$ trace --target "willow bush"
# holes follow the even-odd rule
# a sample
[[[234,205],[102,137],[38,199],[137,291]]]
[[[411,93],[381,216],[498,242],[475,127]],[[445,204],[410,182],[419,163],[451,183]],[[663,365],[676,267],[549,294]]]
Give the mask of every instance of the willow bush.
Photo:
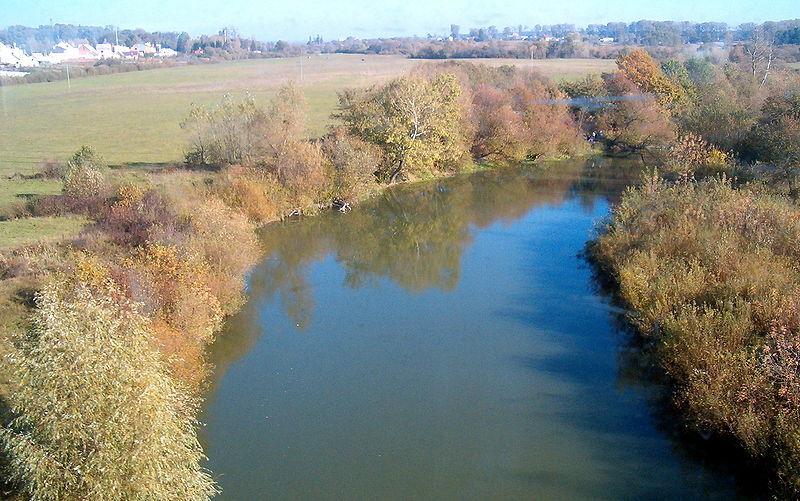
[[[209,499],[217,490],[215,484],[201,465],[204,457],[195,433],[196,402],[169,377],[153,341],[148,321],[124,303],[114,299],[113,291],[94,291],[84,284],[73,288],[66,284],[52,283],[40,291],[31,330],[17,340],[18,348],[8,357],[18,388],[8,396],[15,418],[0,433],[0,443],[10,458],[8,478],[19,485],[24,494],[35,500],[92,499]]]
[[[628,190],[615,210],[609,226],[593,248],[600,262],[619,282],[620,294],[632,309],[632,318],[644,335],[655,339],[658,358],[675,384],[676,400],[697,429],[735,439],[749,454],[773,467],[781,487],[796,495],[800,492],[800,281],[800,209],[789,199],[756,185],[737,189],[725,178],[696,182],[666,183],[655,175],[646,179],[642,187]]]
[[[70,197],[93,197],[98,195],[103,187],[104,181],[102,172],[105,168],[106,164],[96,152],[87,146],[82,146],[71,158],[66,164],[63,179],[63,190],[64,194]]]

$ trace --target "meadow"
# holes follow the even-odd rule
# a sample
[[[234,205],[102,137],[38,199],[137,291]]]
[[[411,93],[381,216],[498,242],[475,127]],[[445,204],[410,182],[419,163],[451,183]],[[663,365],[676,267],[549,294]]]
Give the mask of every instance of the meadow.
[[[32,195],[57,193],[60,189],[59,181],[30,178],[43,160],[63,161],[82,145],[91,145],[111,165],[121,170],[120,175],[130,175],[130,170],[178,162],[182,159],[187,142],[187,134],[178,126],[193,103],[213,105],[226,93],[242,94],[248,91],[260,105],[269,100],[282,83],[292,79],[301,86],[309,106],[309,135],[313,137],[324,133],[331,122],[330,116],[337,104],[337,93],[344,88],[366,86],[388,80],[426,62],[397,56],[369,56],[333,54],[296,58],[235,61],[216,64],[199,64],[145,71],[106,75],[46,83],[0,87],[0,114],[7,125],[0,135],[0,208]],[[600,73],[614,69],[614,60],[579,59],[527,60],[496,59],[471,60],[494,66],[509,64],[534,68],[553,79],[574,79],[590,73]],[[0,222],[0,239],[13,232],[8,222]],[[61,231],[55,221],[39,229],[54,228]],[[75,229],[74,221],[65,221],[65,229]],[[25,234],[36,236],[36,231]]]
[[[187,139],[178,126],[192,103],[217,103],[222,94],[250,92],[258,102],[267,101],[282,82],[293,80],[302,86],[309,104],[311,117],[309,134],[318,136],[325,131],[337,101],[337,92],[346,87],[370,85],[401,74],[424,61],[394,56],[364,56],[340,54],[281,59],[252,60],[214,64],[203,64],[75,79],[69,84],[65,81],[14,86],[0,88],[0,112],[8,126],[0,137],[0,175],[32,172],[43,159],[64,159],[83,144],[91,144],[111,165],[173,162],[181,159]],[[471,60],[493,65],[511,64],[535,68],[551,78],[572,78],[614,69],[614,60],[492,60]]]

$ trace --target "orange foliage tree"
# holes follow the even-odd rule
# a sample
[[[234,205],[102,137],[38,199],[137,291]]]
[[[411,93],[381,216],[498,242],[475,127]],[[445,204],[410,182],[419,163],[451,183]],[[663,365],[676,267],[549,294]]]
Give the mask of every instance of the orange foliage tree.
[[[660,66],[644,49],[636,49],[619,57],[616,62],[621,73],[638,87],[642,92],[655,95],[662,106],[671,107],[678,106],[686,100],[685,90],[665,75]]]

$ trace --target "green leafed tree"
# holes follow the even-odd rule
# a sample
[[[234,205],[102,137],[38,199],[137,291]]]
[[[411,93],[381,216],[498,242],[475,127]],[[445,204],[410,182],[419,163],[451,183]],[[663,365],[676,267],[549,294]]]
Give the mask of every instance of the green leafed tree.
[[[154,345],[148,322],[129,307],[84,286],[71,289],[63,285],[52,284],[44,288],[38,298],[37,308],[30,332],[16,341],[18,348],[8,357],[18,388],[9,397],[14,417],[0,432],[0,444],[9,458],[7,477],[29,498],[36,500],[209,499],[217,490],[214,482],[200,464],[204,457],[196,436],[194,416],[196,404],[169,376]]]
[[[407,175],[424,177],[436,171],[457,165],[468,151],[464,114],[461,102],[461,88],[456,77],[451,74],[442,74],[432,78],[415,75],[396,79],[388,84],[365,91],[349,91],[340,95],[340,112],[337,116],[342,119],[352,134],[379,146],[385,151],[386,163],[380,171],[381,176],[391,182]]]

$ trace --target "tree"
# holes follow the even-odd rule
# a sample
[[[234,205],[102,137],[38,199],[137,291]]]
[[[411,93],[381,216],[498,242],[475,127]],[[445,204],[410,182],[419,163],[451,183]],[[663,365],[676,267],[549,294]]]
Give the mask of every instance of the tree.
[[[800,167],[800,92],[785,91],[783,92],[776,92],[766,100],[762,109],[762,116],[756,128],[757,148],[762,159],[787,167]]]
[[[640,96],[638,87],[621,73],[604,74],[608,94],[616,99],[598,113],[597,120],[598,128],[606,142],[606,146],[611,152],[626,154],[637,153],[641,155],[647,152],[652,154],[671,145],[675,138],[675,130],[668,113],[652,96]]]
[[[656,61],[643,49],[636,49],[617,58],[617,65],[621,73],[638,87],[641,92],[653,94],[663,106],[672,107],[682,103],[686,97],[683,89],[666,77]]]
[[[100,156],[90,147],[83,145],[67,162],[63,179],[63,191],[65,195],[77,198],[86,198],[96,196],[100,193],[104,181],[102,172],[107,166]]]
[[[565,101],[566,96],[545,78],[535,73],[531,73],[517,79],[509,88],[514,110],[522,119],[526,132],[526,157],[533,159],[574,153],[580,149],[585,143]]]
[[[287,146],[290,142],[299,141],[305,139],[307,108],[306,101],[301,89],[291,81],[280,87],[276,95],[273,99],[267,114],[266,129],[264,133],[267,139],[267,147],[277,154],[278,150]]]
[[[752,42],[744,45],[744,51],[747,56],[750,70],[754,79],[759,78],[763,87],[766,83],[773,63],[775,38],[766,31],[762,25],[754,31]],[[759,77],[760,72],[763,76]]]
[[[517,160],[523,160],[527,152],[526,130],[522,117],[513,110],[510,95],[493,86],[487,85],[481,85],[473,93],[471,116],[474,123],[475,134],[471,150],[472,154],[476,159]]]
[[[284,52],[288,50],[289,46],[288,42],[282,40],[278,40],[275,44],[274,48],[275,52]]]
[[[178,37],[176,47],[176,51],[183,53],[189,52],[190,48],[191,48],[192,44],[191,38],[188,33],[182,32]]]
[[[687,60],[683,63],[688,75],[694,86],[702,86],[713,85],[715,81],[715,70],[713,65],[705,59],[692,58]]]
[[[340,112],[337,117],[342,119],[352,134],[381,147],[384,151],[387,162],[381,173],[390,182],[394,182],[401,174],[428,175],[431,171],[452,165],[464,157],[468,143],[465,133],[465,119],[460,100],[462,90],[456,77],[451,74],[442,74],[432,78],[414,75],[397,79],[384,86],[376,87],[364,92],[350,91],[340,94]]]
[[[694,84],[684,64],[674,59],[670,59],[661,63],[661,68],[665,76],[676,85],[680,87],[685,95],[690,99],[694,100],[697,96],[694,88]]]
[[[375,173],[378,169],[381,162],[379,148],[351,135],[341,126],[333,130],[324,138],[322,148],[326,158],[330,162],[332,169],[331,177],[333,198],[341,203],[356,203],[362,193],[372,190],[376,182]]]
[[[19,387],[8,396],[15,416],[8,426],[0,430],[0,443],[10,458],[10,477],[34,500],[67,499],[207,499],[217,492],[214,482],[200,466],[204,456],[196,436],[193,416],[196,406],[168,375],[160,355],[154,345],[149,323],[130,306],[111,299],[112,291],[91,290],[87,285],[70,286],[54,283],[44,288],[37,299],[37,307],[30,332],[18,339],[18,349],[8,357]]]
[[[211,108],[193,104],[187,116],[180,124],[181,128],[190,131],[193,137],[193,146],[185,156],[187,163],[194,165],[210,165],[215,166],[252,163],[257,160],[259,153],[257,149],[258,136],[256,128],[263,122],[264,112],[256,104],[254,99],[247,93],[240,100],[229,94],[225,94],[219,104]]]

